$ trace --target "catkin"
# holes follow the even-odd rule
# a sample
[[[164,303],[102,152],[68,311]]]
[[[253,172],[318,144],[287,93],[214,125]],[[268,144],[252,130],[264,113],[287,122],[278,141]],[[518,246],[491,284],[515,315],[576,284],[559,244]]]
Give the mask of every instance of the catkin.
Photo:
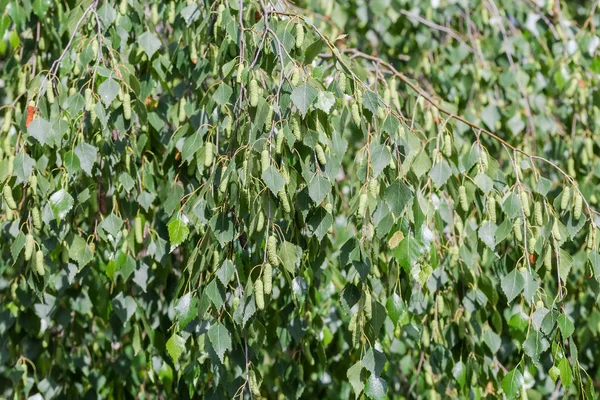
[[[461,234],[464,228],[464,225],[461,217],[457,214],[455,214],[454,217],[454,226],[456,229],[456,230],[459,235]]]
[[[368,196],[366,193],[362,193],[360,196],[359,200],[358,209],[358,215],[361,217],[363,217],[366,210]]]
[[[184,122],[186,117],[185,108],[186,103],[186,99],[184,98],[182,98],[179,103],[178,118],[179,122]]]
[[[136,243],[141,244],[143,241],[143,232],[142,219],[140,216],[136,216],[134,220],[134,227],[135,237]]]
[[[372,178],[369,182],[369,193],[370,193],[372,197],[377,198],[378,192],[378,181],[376,178]]]
[[[295,116],[292,120],[291,122],[292,126],[292,130],[295,137],[298,142],[302,142],[302,134],[301,130],[300,123],[297,116]]]
[[[558,222],[555,218],[553,225],[552,232],[556,240],[560,242],[562,239],[562,235],[559,227]]]
[[[238,66],[236,78],[236,82],[239,84],[242,82],[244,69],[245,67],[243,62],[238,65]]]
[[[296,38],[295,42],[295,46],[298,50],[299,49],[301,48],[304,42],[304,35],[305,35],[303,27],[299,22],[295,26]]]
[[[544,254],[544,265],[547,270],[550,270],[552,265],[552,249],[551,245],[547,245],[549,246],[546,246],[546,250]]]
[[[32,234],[28,234],[26,237],[25,251],[24,255],[25,259],[25,261],[29,261],[30,260],[33,253],[34,245],[34,238]]]
[[[291,211],[290,203],[289,202],[286,193],[285,188],[283,188],[278,192],[278,196],[280,200],[283,209],[286,214],[289,214]]]
[[[271,131],[273,118],[274,110],[272,105],[269,105],[269,106],[266,118],[265,119],[264,130],[265,132],[269,132]]]
[[[38,231],[42,229],[42,223],[40,213],[38,208],[34,207],[31,211],[32,220],[34,228],[34,229],[38,230]]]
[[[12,108],[8,108],[4,116],[2,127],[2,132],[5,133],[9,131],[11,125],[12,115]]]
[[[318,160],[321,165],[326,165],[327,160],[326,159],[324,151],[321,145],[317,143],[315,147],[315,149],[317,157]]]
[[[123,97],[123,111],[125,120],[130,120],[131,118],[131,98],[129,93],[125,93]]]
[[[281,154],[285,137],[283,131],[284,130],[279,130],[279,131],[276,137],[276,152],[277,154]]]
[[[268,149],[264,149],[261,153],[261,170],[263,174],[269,167],[270,165],[270,160],[269,151]]]
[[[490,196],[488,199],[488,208],[489,220],[493,223],[495,224],[497,220],[496,209],[496,203],[495,198]]]
[[[560,206],[561,206],[561,210],[566,210],[569,204],[570,199],[571,195],[570,188],[569,186],[566,186],[563,191],[562,194]]]
[[[574,205],[573,216],[575,220],[579,220],[581,216],[582,212],[582,197],[579,192],[576,192],[574,196]]]
[[[361,123],[361,118],[359,109],[359,105],[357,103],[353,103],[351,107],[351,112],[353,120],[356,125],[360,127]]]
[[[366,319],[371,319],[372,317],[372,301],[371,294],[368,292],[366,292],[365,295],[365,304],[364,308],[365,316],[368,318]]]
[[[252,107],[256,107],[258,103],[259,94],[258,93],[258,84],[255,78],[250,81],[249,88],[249,98],[250,104]]]
[[[44,258],[43,251],[39,249],[36,253],[36,262],[35,267],[36,265],[36,271],[39,276],[44,276],[45,271]]]
[[[265,306],[264,297],[264,289],[262,280],[258,279],[257,279],[254,284],[254,288],[255,294],[256,305],[259,310],[264,310]]]
[[[250,389],[252,393],[255,397],[260,397],[261,393],[260,392],[260,387],[257,380],[255,371],[251,369],[248,374],[249,374],[249,383]]]
[[[46,94],[47,100],[49,104],[53,104],[55,101],[55,97],[54,95],[52,82],[49,79],[46,83]]]
[[[347,78],[345,74],[344,73],[340,73],[339,80],[339,88],[342,93],[344,93],[346,92],[346,88]]]
[[[299,68],[296,66],[295,66],[292,72],[291,78],[291,82],[293,86],[297,86],[299,84],[301,76],[300,68]]]
[[[522,222],[520,217],[516,218],[513,224],[514,233],[515,237],[518,242],[522,242],[523,241],[522,228],[521,226]]]
[[[268,238],[267,245],[267,256],[269,263],[273,265],[273,266],[277,266],[278,264],[277,249],[277,241],[276,237],[273,235]]]
[[[272,277],[273,271],[272,266],[270,263],[266,263],[263,267],[262,278],[263,282],[264,292],[266,295],[270,295],[272,291]]]
[[[522,207],[524,213],[526,217],[530,217],[531,214],[529,202],[529,197],[527,192],[522,190],[520,194]]]
[[[258,218],[257,216],[256,231],[261,233],[264,227],[264,221],[265,223],[264,215],[262,211],[259,211]]]
[[[204,166],[206,167],[210,167],[213,163],[214,158],[212,142],[208,141],[206,141],[204,145],[205,149],[204,156]]]
[[[215,249],[213,252],[212,259],[212,271],[214,272],[218,270],[219,266],[220,257],[219,256],[219,251]]]
[[[542,205],[540,201],[536,201],[535,204],[535,214],[536,224],[540,226],[543,224],[543,212]]]
[[[3,192],[4,199],[8,208],[12,210],[16,210],[17,209],[17,205],[13,196],[12,189],[7,183],[4,187]]]
[[[463,211],[467,212],[469,208],[468,200],[466,192],[466,189],[462,184],[459,188],[459,198],[461,207]]]
[[[446,157],[451,157],[452,153],[452,140],[450,135],[448,134],[447,133],[444,137],[444,143],[443,152]]]

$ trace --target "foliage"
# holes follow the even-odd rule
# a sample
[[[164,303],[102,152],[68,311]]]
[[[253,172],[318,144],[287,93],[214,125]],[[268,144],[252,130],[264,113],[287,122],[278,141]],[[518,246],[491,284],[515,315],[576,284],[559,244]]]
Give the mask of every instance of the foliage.
[[[226,398],[230,397],[421,398],[546,398],[554,394],[592,398],[600,371],[595,343],[599,333],[600,256],[597,244],[600,118],[597,4],[553,1],[302,1],[298,3],[254,1],[60,1],[0,0],[0,47],[2,110],[0,273],[0,396],[8,398]]]

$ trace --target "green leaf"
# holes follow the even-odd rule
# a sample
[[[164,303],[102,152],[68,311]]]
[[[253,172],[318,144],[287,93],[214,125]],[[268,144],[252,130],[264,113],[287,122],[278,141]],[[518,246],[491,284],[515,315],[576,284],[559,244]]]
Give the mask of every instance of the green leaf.
[[[514,369],[505,375],[502,381],[502,389],[508,399],[514,399],[520,391],[524,383],[524,379],[522,374],[518,369]]]
[[[51,196],[49,200],[49,203],[55,218],[58,220],[64,219],[68,213],[74,206],[74,200],[72,196],[64,189],[60,189]]]
[[[389,165],[391,161],[391,155],[389,149],[385,146],[377,143],[372,145],[370,150],[371,154],[371,166],[373,170],[373,176],[378,177],[385,167]]]
[[[570,319],[566,314],[560,314],[557,319],[557,323],[562,335],[563,339],[563,340],[567,340],[573,333],[575,329],[574,325]]]
[[[483,338],[484,342],[494,355],[499,351],[502,342],[501,337],[497,334],[491,329],[490,328],[486,328],[485,330],[484,328]]]
[[[485,221],[481,226],[478,231],[479,237],[492,251],[494,251],[496,242],[495,235],[496,229],[497,231],[497,226],[493,223],[489,221]]]
[[[161,47],[161,43],[159,39],[153,34],[147,31],[138,37],[138,43],[147,55],[150,60],[155,52]]]
[[[173,334],[166,343],[166,349],[174,364],[177,364],[181,356],[185,351],[185,346],[186,340],[180,336],[175,333]]]
[[[184,329],[190,321],[191,322],[197,315],[199,306],[197,297],[192,297],[191,293],[187,293],[179,299],[175,307],[175,315],[179,323],[179,329]]]
[[[323,111],[328,114],[335,103],[336,99],[332,92],[325,91],[320,91],[318,95],[318,99],[315,105],[315,107]]]
[[[17,178],[15,183],[23,183],[28,181],[30,176],[32,172],[35,161],[25,152],[19,152],[15,157],[13,165],[14,167],[14,172]]]
[[[309,184],[309,195],[316,204],[320,204],[331,191],[331,184],[327,178],[319,174],[315,174],[312,178]]]
[[[113,299],[112,304],[114,311],[124,324],[131,318],[135,312],[137,307],[134,299],[130,296],[124,296],[122,292]]]
[[[263,180],[269,189],[270,189],[274,196],[277,196],[280,190],[284,187],[285,183],[285,179],[283,177],[275,167],[271,165],[263,172],[262,177]]]
[[[219,322],[210,327],[208,332],[208,336],[212,345],[220,360],[223,364],[223,357],[225,352],[232,349],[231,335],[225,326],[220,322]]]
[[[282,262],[282,263],[286,270],[292,274],[295,274],[298,267],[300,263],[300,257],[302,253],[302,250],[291,242],[283,241],[279,246],[278,255]]]
[[[429,173],[429,176],[434,184],[438,189],[446,183],[448,179],[451,175],[451,170],[448,164],[444,159],[435,164],[431,169]]]
[[[363,368],[361,361],[358,361],[351,367],[347,370],[347,377],[353,389],[355,394],[355,398],[358,398],[364,387],[361,377],[361,372]]]
[[[405,207],[409,204],[413,197],[413,194],[409,187],[404,184],[401,180],[396,180],[388,186],[388,187],[385,191],[384,198],[386,202],[392,211],[398,217],[403,216]]]
[[[307,111],[310,106],[317,98],[318,92],[312,85],[306,83],[294,89],[291,95],[291,98],[294,104],[298,109],[301,113],[303,117],[305,116]]]
[[[230,102],[229,101],[229,100],[233,92],[233,89],[228,85],[224,83],[221,83],[215,92],[213,98],[218,105],[223,106]]]
[[[518,270],[518,268],[514,268],[513,270],[502,279],[501,284],[502,289],[507,298],[509,304],[511,303],[517,295],[519,295],[523,290],[525,285],[525,281],[522,275]]]
[[[368,380],[365,390],[365,395],[369,398],[375,400],[382,400],[386,398],[387,386],[387,382],[383,379],[379,377],[372,374]]]
[[[105,106],[108,107],[116,97],[118,95],[120,88],[119,84],[110,77],[100,85],[98,89],[98,93]]]
[[[107,218],[102,221],[101,225],[102,229],[109,233],[115,238],[120,230],[121,230],[123,223],[122,219],[117,216],[112,212]]]
[[[189,234],[189,229],[186,222],[181,215],[177,215],[177,217],[172,219],[168,224],[168,229],[170,244],[170,253],[175,249],[182,243],[186,240]]]
[[[364,93],[363,98],[363,106],[373,114],[376,114],[379,106],[379,99],[377,94],[372,91],[368,90]]]
[[[33,137],[43,146],[47,144],[52,142],[53,133],[52,126],[49,122],[42,118],[35,118],[30,124],[27,128],[28,133]]]
[[[86,143],[80,143],[75,147],[74,152],[78,159],[79,159],[80,167],[85,171],[88,176],[92,176],[92,168],[96,161],[97,152],[97,148],[93,146]]]

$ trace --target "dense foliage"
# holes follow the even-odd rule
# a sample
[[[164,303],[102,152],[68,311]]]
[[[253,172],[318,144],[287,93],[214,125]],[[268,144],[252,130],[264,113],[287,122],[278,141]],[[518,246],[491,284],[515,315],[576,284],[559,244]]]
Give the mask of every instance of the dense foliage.
[[[0,398],[353,398],[594,398],[600,375],[597,341],[600,333],[598,226],[600,119],[600,65],[597,2],[547,0],[400,0],[208,1],[0,0],[0,187]]]

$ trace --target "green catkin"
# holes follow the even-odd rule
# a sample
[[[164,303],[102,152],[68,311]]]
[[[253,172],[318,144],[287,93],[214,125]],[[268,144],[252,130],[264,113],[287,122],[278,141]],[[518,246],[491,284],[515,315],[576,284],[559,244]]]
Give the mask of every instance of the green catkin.
[[[258,232],[262,232],[264,225],[265,220],[264,213],[261,211],[259,211],[257,219],[256,227],[256,231]]]
[[[301,76],[300,68],[296,66],[295,66],[292,72],[290,80],[292,85],[295,86],[296,86],[299,84]]]
[[[588,137],[585,140],[585,150],[589,159],[593,159],[594,157],[594,142],[592,138]]]
[[[7,133],[9,130],[11,125],[12,115],[12,108],[8,108],[4,116],[2,127],[2,131],[3,133]]]
[[[363,94],[361,90],[360,89],[356,89],[355,94],[357,102],[359,106],[359,108],[362,108],[363,100]]]
[[[301,142],[302,140],[302,133],[299,120],[297,116],[294,116],[294,117],[291,122],[292,126],[292,130],[294,135],[296,139],[296,141]]]
[[[28,234],[26,237],[25,249],[24,258],[25,256],[25,261],[29,261],[31,259],[33,252],[35,242],[32,234]]]
[[[324,207],[327,213],[331,214],[333,209],[333,207],[332,203],[328,202]]]
[[[437,310],[439,314],[443,314],[445,310],[445,304],[443,296],[439,295],[437,297]]]
[[[17,90],[19,94],[23,94],[25,93],[27,89],[26,84],[26,76],[25,72],[20,71],[18,75],[18,86]]]
[[[14,169],[14,164],[15,156],[11,154],[8,158],[7,165],[6,175],[7,177],[11,177],[13,173]]]
[[[272,266],[270,263],[266,263],[263,267],[262,277],[264,292],[266,295],[270,295],[272,291],[272,277],[273,271]]]
[[[452,139],[450,135],[448,134],[447,133],[444,137],[444,141],[443,154],[447,157],[451,157],[452,153]]]
[[[225,176],[222,176],[221,181],[219,187],[219,192],[223,194],[226,193],[228,186],[229,179],[229,175]]]
[[[513,224],[514,233],[515,237],[518,242],[522,242],[523,241],[522,228],[521,226],[522,222],[521,218],[519,217],[517,218],[516,218]]]
[[[350,332],[355,332],[355,331],[357,327],[358,311],[351,316],[351,317],[348,328]]]
[[[371,319],[372,317],[372,301],[371,294],[368,292],[366,292],[365,295],[365,305],[364,309],[365,315],[367,318],[367,319]]]
[[[85,110],[88,112],[90,112],[93,105],[92,96],[93,93],[91,88],[86,88],[84,92],[85,98]]]
[[[543,224],[543,212],[542,205],[540,201],[536,201],[535,204],[534,209],[535,207],[535,216],[536,224],[540,226]]]
[[[560,230],[557,219],[555,219],[553,225],[552,232],[556,240],[560,242],[562,240],[562,236]]]
[[[55,100],[55,96],[54,95],[52,82],[49,79],[46,83],[46,94],[47,100],[49,104],[53,104]]]
[[[363,217],[365,213],[367,204],[368,197],[367,193],[362,193],[360,196],[359,200],[358,209],[358,215],[361,217]]]
[[[258,84],[255,78],[250,81],[249,88],[249,98],[250,104],[252,107],[256,107],[258,103],[259,94],[258,91]]]
[[[44,276],[45,271],[44,258],[43,251],[39,249],[36,253],[36,271],[39,276]]]
[[[385,111],[383,107],[378,107],[377,110],[377,115],[380,120],[384,120],[385,118]]]
[[[425,131],[429,131],[432,129],[433,125],[433,113],[429,109],[425,112],[424,121],[424,127]]]
[[[186,117],[185,106],[187,102],[185,98],[180,99],[178,117],[179,122],[184,122]]]
[[[277,241],[276,237],[273,235],[268,238],[267,245],[267,258],[270,264],[274,266],[278,266],[277,247]]]
[[[359,109],[359,105],[357,103],[353,103],[351,107],[351,112],[354,123],[359,127],[360,127],[361,123],[361,117]]]
[[[372,178],[369,182],[369,187],[368,185],[369,190],[369,194],[370,193],[372,197],[377,198],[378,192],[378,182],[376,178]]]
[[[533,254],[535,250],[536,241],[535,237],[531,236],[530,236],[527,243],[528,251],[529,254]]]
[[[467,212],[469,208],[468,200],[466,192],[466,189],[462,184],[459,188],[459,198],[461,207],[464,212]]]
[[[488,211],[490,223],[491,222],[495,224],[497,220],[496,209],[496,202],[494,197],[489,197],[488,200]]]
[[[260,392],[260,387],[257,380],[255,371],[251,369],[248,374],[249,376],[249,386],[252,393],[255,397],[260,397],[261,393]]]
[[[213,252],[212,259],[212,271],[214,272],[218,270],[219,266],[220,257],[219,256],[219,251],[215,249]]]
[[[67,264],[68,263],[70,258],[69,253],[69,248],[67,243],[65,242],[63,242],[61,252],[61,260],[63,264]],[[125,242],[124,242],[125,244],[127,243]]]
[[[455,214],[454,217],[454,227],[455,227],[458,234],[460,235],[464,229],[464,225],[461,217],[457,214]]]
[[[134,227],[135,237],[136,243],[141,244],[143,241],[143,232],[142,219],[140,216],[136,216],[134,220]]]
[[[173,24],[175,22],[176,14],[176,5],[174,1],[171,1],[169,4],[168,15],[168,20],[169,24]]]
[[[552,263],[552,249],[551,245],[547,245],[546,248],[544,255],[544,264],[545,268],[549,271],[551,269]]]
[[[16,210],[17,209],[17,205],[13,196],[12,189],[8,184],[4,186],[3,193],[4,199],[8,208],[12,210]]]
[[[343,95],[346,91],[346,88],[347,78],[345,74],[344,73],[340,73],[339,80],[339,88]]]
[[[520,195],[521,199],[522,208],[524,213],[526,217],[530,217],[531,213],[530,209],[529,198],[528,193],[525,191],[521,191]]]
[[[322,165],[326,165],[327,160],[326,159],[324,151],[321,145],[317,143],[315,147],[315,149],[317,157],[318,162]]]
[[[192,41],[190,45],[190,59],[193,64],[196,64],[198,60],[198,55],[197,46],[195,42],[196,41]]]
[[[77,92],[76,88],[75,87],[71,87],[70,89],[69,87],[69,96],[74,96]]]
[[[156,3],[154,3],[151,8],[151,15],[152,21],[154,25],[157,25],[159,21],[158,6]]]
[[[265,117],[264,130],[267,133],[271,131],[273,118],[274,110],[272,105],[269,105],[269,106],[266,118]]]
[[[295,26],[296,38],[295,43],[295,47],[298,49],[302,48],[302,46],[304,42],[304,37],[305,35],[303,27],[299,22]]]
[[[121,0],[119,8],[119,11],[121,15],[125,15],[127,12],[127,0]]]
[[[99,42],[95,39],[94,38],[91,42],[91,44],[92,54],[95,56],[93,57],[97,57],[99,52]]]
[[[90,121],[92,125],[96,120],[97,118],[97,116],[95,108],[95,104],[93,103],[90,107]]]
[[[269,150],[265,148],[261,153],[261,172],[263,173],[268,169],[270,165],[270,161]]]
[[[39,209],[35,206],[31,211],[32,221],[34,228],[35,229],[39,231],[42,229],[42,222]]]
[[[281,154],[283,147],[284,140],[285,138],[283,130],[279,130],[276,137],[276,152],[277,154]]]
[[[123,108],[124,116],[125,120],[130,120],[131,118],[131,98],[129,93],[125,93],[123,97]]]
[[[489,164],[487,152],[484,150],[483,149],[480,153],[480,157],[482,165],[484,169],[487,169]]]
[[[30,175],[29,180],[30,189],[31,189],[33,195],[36,196],[37,194],[37,181],[38,183],[37,177],[35,174],[31,174],[33,175]]]
[[[303,344],[303,352],[306,359],[311,366],[315,364],[315,361],[310,350],[310,345],[308,341],[305,341]]]
[[[204,158],[204,166],[206,167],[210,167],[213,163],[214,159],[213,148],[212,142],[208,141],[207,140],[204,144],[205,149]]]
[[[240,63],[239,63],[236,76],[236,81],[239,85],[242,82],[244,69],[245,67],[243,62],[242,62]]]
[[[290,214],[291,210],[290,204],[287,197],[285,188],[283,188],[278,192],[278,196],[280,200],[283,209],[286,214]]]
[[[578,221],[580,218],[582,214],[582,197],[579,192],[576,192],[574,196],[574,204],[573,215],[574,219]]]
[[[257,279],[254,284],[255,297],[256,305],[259,310],[264,310],[265,306],[264,297],[264,289],[262,280],[258,279]]]
[[[571,195],[570,187],[566,186],[563,191],[562,193],[560,207],[561,205],[561,210],[566,210],[568,206],[570,201]]]
[[[567,162],[567,170],[569,175],[574,178],[576,177],[575,165],[574,160],[572,157],[570,157]]]

